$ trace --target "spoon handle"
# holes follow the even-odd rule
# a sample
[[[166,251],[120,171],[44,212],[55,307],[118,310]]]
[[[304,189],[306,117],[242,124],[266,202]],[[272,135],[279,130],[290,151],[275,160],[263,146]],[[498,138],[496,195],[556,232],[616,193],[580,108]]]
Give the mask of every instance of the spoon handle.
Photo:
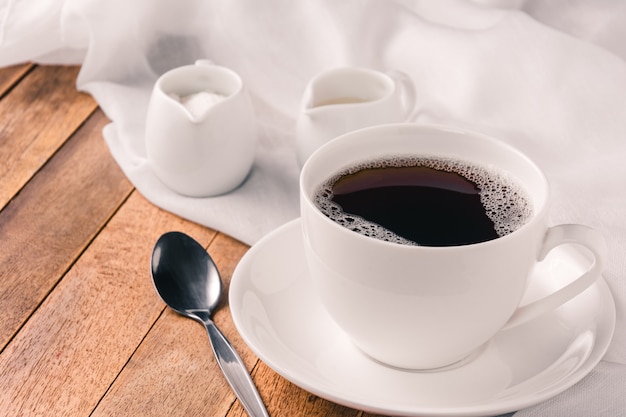
[[[250,375],[247,370],[243,362],[233,347],[223,334],[211,320],[203,320],[215,355],[218,363],[228,382],[248,414],[252,417],[269,417],[268,413]]]

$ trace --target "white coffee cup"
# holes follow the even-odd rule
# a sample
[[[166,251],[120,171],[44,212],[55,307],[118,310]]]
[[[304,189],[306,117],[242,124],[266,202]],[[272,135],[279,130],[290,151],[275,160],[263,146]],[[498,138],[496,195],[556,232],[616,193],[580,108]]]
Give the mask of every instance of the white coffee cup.
[[[307,265],[322,303],[336,322],[361,350],[376,360],[395,367],[411,369],[430,369],[448,366],[462,361],[501,330],[524,323],[558,307],[583,291],[599,277],[603,267],[606,248],[602,236],[587,226],[568,224],[548,226],[549,185],[543,173],[530,159],[509,145],[484,135],[442,127],[411,124],[394,124],[367,128],[346,134],[326,144],[312,154],[302,169],[300,180],[301,215]],[[510,234],[480,243],[442,247],[412,246],[388,242],[354,232],[330,219],[315,204],[313,197],[320,184],[346,167],[359,162],[397,155],[418,155],[451,158],[493,168],[507,173],[526,190],[534,212],[525,224]],[[520,307],[531,269],[553,248],[564,243],[580,244],[591,252],[595,261],[587,272],[567,286],[538,301]]]

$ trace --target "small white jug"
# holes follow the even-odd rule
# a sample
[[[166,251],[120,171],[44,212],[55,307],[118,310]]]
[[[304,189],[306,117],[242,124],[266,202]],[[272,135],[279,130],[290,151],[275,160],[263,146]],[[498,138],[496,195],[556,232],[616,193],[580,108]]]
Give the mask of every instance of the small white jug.
[[[240,76],[233,71],[205,60],[199,60],[195,64],[175,68],[162,75],[155,84],[148,108],[146,123],[146,148],[148,160],[156,176],[171,189],[181,194],[194,197],[206,197],[227,193],[241,184],[249,173],[254,159],[257,132],[253,108]]]
[[[416,103],[416,95],[414,85],[409,76],[399,71],[392,71],[385,73],[365,68],[343,67],[324,72],[316,76],[308,84],[303,97],[302,108],[296,127],[296,152],[299,165],[303,166],[307,158],[319,147],[334,138],[350,131],[379,124],[409,121],[413,116]]]

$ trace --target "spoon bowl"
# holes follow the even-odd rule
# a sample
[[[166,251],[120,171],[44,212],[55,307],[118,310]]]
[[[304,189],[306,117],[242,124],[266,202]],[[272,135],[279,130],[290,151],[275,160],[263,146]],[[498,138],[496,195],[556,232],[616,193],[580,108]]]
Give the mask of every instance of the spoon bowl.
[[[210,315],[216,310],[221,299],[222,289],[222,282],[218,269],[210,256],[200,244],[187,235],[180,232],[170,232],[163,235],[157,242],[153,251],[151,264],[153,281],[158,294],[167,305],[178,313],[191,318],[202,321],[198,315],[200,311]]]
[[[230,343],[212,320],[212,315],[219,306],[222,292],[222,282],[218,269],[207,251],[191,237],[181,232],[168,232],[161,236],[156,243],[151,256],[151,270],[154,286],[161,299],[171,308],[182,315],[202,323],[206,329],[217,361],[229,384],[250,416],[255,417],[269,417],[258,392],[243,362]]]

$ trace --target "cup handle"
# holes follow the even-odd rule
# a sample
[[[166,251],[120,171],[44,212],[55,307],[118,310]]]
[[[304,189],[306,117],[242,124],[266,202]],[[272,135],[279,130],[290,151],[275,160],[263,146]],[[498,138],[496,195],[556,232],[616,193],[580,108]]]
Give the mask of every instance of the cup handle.
[[[543,260],[551,250],[560,245],[570,243],[582,245],[588,249],[593,255],[594,259],[593,263],[588,270],[575,280],[557,291],[543,298],[518,308],[502,329],[503,330],[515,327],[531,320],[547,312],[555,309],[581,293],[594,283],[600,276],[604,267],[607,250],[606,242],[600,233],[589,227],[576,224],[561,224],[548,229],[539,257],[539,261]]]
[[[417,96],[415,86],[413,81],[409,75],[401,71],[395,70],[387,71],[387,75],[391,77],[397,84],[401,90],[401,98],[403,103],[404,113],[404,121],[413,121],[417,115]]]

